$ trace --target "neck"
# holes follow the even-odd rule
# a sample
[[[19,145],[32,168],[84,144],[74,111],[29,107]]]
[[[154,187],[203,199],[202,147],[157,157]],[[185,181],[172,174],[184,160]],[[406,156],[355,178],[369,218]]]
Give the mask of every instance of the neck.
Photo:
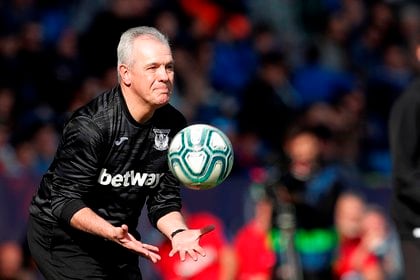
[[[154,108],[148,104],[142,99],[138,97],[128,89],[123,87],[121,87],[122,93],[123,96],[127,105],[128,110],[133,119],[139,123],[144,123],[148,121],[153,115],[154,112],[156,108]]]

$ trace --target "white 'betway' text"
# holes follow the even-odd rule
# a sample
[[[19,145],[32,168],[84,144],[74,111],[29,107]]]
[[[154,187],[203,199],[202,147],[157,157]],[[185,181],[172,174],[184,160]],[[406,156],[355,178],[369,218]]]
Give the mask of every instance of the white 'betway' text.
[[[140,186],[147,186],[151,188],[156,187],[159,183],[161,178],[163,177],[164,173],[146,173],[136,172],[132,170],[128,171],[124,174],[116,174],[114,175],[107,173],[107,169],[103,168],[101,171],[98,179],[98,183],[102,185],[110,185],[117,188],[117,187]]]

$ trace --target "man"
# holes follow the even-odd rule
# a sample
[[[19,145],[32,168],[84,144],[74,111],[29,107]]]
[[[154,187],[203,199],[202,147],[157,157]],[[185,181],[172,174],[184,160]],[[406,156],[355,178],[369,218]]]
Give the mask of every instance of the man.
[[[333,271],[334,279],[358,279],[381,280],[385,279],[383,271],[379,260],[375,254],[369,250],[364,241],[364,231],[363,222],[366,211],[366,202],[362,196],[356,192],[349,191],[341,194],[337,200],[334,212],[334,220],[339,242],[334,260]]]
[[[406,280],[418,279],[420,272],[420,162],[419,158],[420,146],[419,116],[420,112],[420,79],[416,79],[396,101],[393,106],[390,116],[389,125],[389,132],[391,153],[393,165],[393,189],[392,214],[400,239]],[[417,60],[420,61],[420,43],[417,43],[416,52]]]
[[[287,163],[271,186],[275,199],[273,227],[271,235],[274,240],[273,244],[277,255],[276,274],[277,279],[282,279],[285,272],[289,270],[290,266],[294,267],[290,272],[296,274],[295,279],[332,280],[331,264],[336,246],[336,236],[334,228],[334,207],[339,196],[347,187],[343,181],[340,170],[333,162],[326,160],[322,153],[323,143],[323,136],[318,128],[308,127],[304,124],[295,124],[286,132],[283,144],[283,149],[287,159]],[[286,248],[289,248],[291,253],[287,253]],[[285,247],[290,244],[295,246]]]
[[[265,186],[258,184],[254,184],[250,186],[250,195],[253,209],[252,216],[237,232],[233,239],[233,243],[237,261],[237,266],[236,279],[258,279],[262,280],[275,279],[274,272],[276,261],[276,255],[269,238],[272,225],[272,221],[274,201],[271,192]]]
[[[140,236],[136,229],[142,207],[146,203],[150,222],[171,241],[172,247],[169,256],[179,253],[182,261],[188,255],[195,260],[206,253],[199,244],[200,236],[211,230],[211,226],[200,229],[188,229],[180,212],[181,204],[179,181],[169,172],[166,156],[169,142],[178,131],[187,124],[183,115],[168,104],[173,89],[174,71],[174,61],[167,39],[156,29],[149,27],[136,27],[128,30],[122,34],[117,50],[119,86],[102,94],[73,114],[64,127],[62,138],[53,161],[31,203],[28,239],[31,252],[40,270],[47,279],[142,279],[138,263],[138,254],[155,263],[161,259],[157,247],[140,241]]]

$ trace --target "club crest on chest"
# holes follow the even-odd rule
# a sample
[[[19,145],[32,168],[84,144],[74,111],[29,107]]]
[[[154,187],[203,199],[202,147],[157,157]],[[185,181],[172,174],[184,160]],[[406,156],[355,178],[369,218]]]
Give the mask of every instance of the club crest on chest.
[[[170,129],[153,129],[154,135],[155,133],[154,140],[154,147],[156,150],[163,151],[168,149],[169,145],[169,136]]]

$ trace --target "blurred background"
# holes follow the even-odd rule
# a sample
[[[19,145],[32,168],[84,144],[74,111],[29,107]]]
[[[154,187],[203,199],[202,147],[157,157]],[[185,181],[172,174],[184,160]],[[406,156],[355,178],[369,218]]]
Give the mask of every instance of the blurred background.
[[[392,189],[390,181],[391,164],[388,143],[388,115],[393,102],[419,74],[420,66],[414,51],[420,32],[420,5],[418,1],[389,0],[74,0],[1,0],[0,9],[0,279],[41,279],[32,262],[25,243],[27,208],[40,179],[52,160],[60,135],[63,123],[73,111],[107,89],[117,84],[116,63],[116,49],[121,33],[132,26],[153,25],[169,36],[176,64],[176,85],[172,104],[184,113],[190,123],[208,123],[222,129],[232,141],[235,152],[235,166],[229,178],[217,188],[201,192],[183,189],[184,207],[189,216],[198,213],[211,215],[220,225],[219,249],[226,247],[236,261],[227,265],[233,269],[226,279],[253,279],[242,257],[239,233],[248,225],[269,220],[269,224],[261,227],[263,246],[267,252],[261,270],[255,269],[262,279],[292,279],[286,271],[300,271],[305,279],[330,279],[314,272],[324,265],[314,262],[313,256],[321,256],[328,246],[328,266],[338,274],[340,236],[345,217],[336,213],[337,200],[350,190],[363,204],[361,215],[357,207],[349,207],[360,220],[355,224],[362,226],[362,218],[373,212],[379,215],[379,222],[367,222],[367,229],[352,228],[351,233],[363,239],[362,233],[378,230],[384,241],[393,234],[393,225],[389,215],[389,200]],[[397,247],[375,253],[373,244],[370,248],[382,272],[382,279],[402,279]],[[166,277],[163,268],[141,260],[144,279],[216,279],[189,275]],[[290,227],[295,235],[296,270],[284,268],[284,263],[293,263],[283,256],[286,233]],[[158,244],[163,241],[161,235],[149,225],[143,214],[139,229],[145,241]],[[312,231],[322,229],[322,246],[314,248]],[[292,216],[286,226],[281,218],[283,212]],[[216,253],[214,262],[222,262],[224,254]],[[256,266],[258,262],[255,254],[248,262]],[[269,207],[264,207],[263,201],[268,201]]]

